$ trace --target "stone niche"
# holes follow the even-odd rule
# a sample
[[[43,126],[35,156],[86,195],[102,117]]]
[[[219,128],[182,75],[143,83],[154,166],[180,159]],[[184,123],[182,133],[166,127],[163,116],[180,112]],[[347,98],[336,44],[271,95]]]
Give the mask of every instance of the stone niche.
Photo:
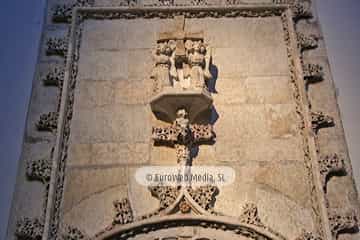
[[[304,153],[305,146],[301,127],[303,123],[297,111],[299,104],[295,97],[299,94],[291,77],[290,61],[287,50],[295,36],[289,37],[288,26],[291,19],[261,10],[257,17],[247,15],[212,17],[185,17],[184,30],[191,32],[203,32],[204,41],[212,48],[212,58],[210,68],[211,75],[204,98],[208,116],[207,123],[212,125],[216,134],[216,142],[199,146],[193,157],[193,165],[220,165],[233,167],[236,172],[236,182],[220,189],[216,200],[215,211],[234,217],[241,215],[243,205],[248,202],[256,204],[263,223],[290,239],[295,239],[303,229],[316,232],[316,214],[313,210],[311,191],[312,184]],[[135,182],[134,173],[138,167],[152,165],[176,165],[175,150],[165,146],[155,146],[151,140],[152,126],[169,124],[153,114],[151,103],[162,97],[154,91],[154,82],[151,76],[155,63],[151,55],[158,39],[158,33],[172,30],[177,21],[172,17],[136,17],[128,19],[119,17],[105,18],[88,16],[81,21],[82,34],[74,34],[74,46],[78,48],[78,60],[74,61],[78,68],[72,108],[73,113],[68,144],[63,201],[60,217],[62,226],[77,226],[91,237],[107,227],[114,219],[113,200],[128,198],[135,218],[149,213],[158,208],[158,200],[152,196],[148,189]],[[207,231],[208,237],[213,239],[211,232]],[[192,122],[198,122],[195,117]],[[229,239],[236,239],[229,235]]]

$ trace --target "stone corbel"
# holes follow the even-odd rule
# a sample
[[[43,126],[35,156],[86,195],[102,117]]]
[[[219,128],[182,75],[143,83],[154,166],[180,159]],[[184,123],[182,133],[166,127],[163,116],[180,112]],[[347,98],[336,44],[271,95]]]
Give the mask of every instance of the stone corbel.
[[[113,225],[121,224],[125,224],[133,222],[134,220],[132,209],[129,200],[126,198],[123,199],[114,201],[113,205],[114,205],[115,212],[115,216],[113,220]]]
[[[55,132],[57,128],[58,116],[60,115],[56,112],[49,112],[49,113],[41,115],[39,120],[36,124],[38,131],[44,131]]]
[[[262,227],[264,226],[258,214],[258,209],[256,205],[252,203],[248,203],[244,205],[242,212],[239,218],[240,221],[244,223],[258,226]]]
[[[67,50],[68,46],[68,41],[66,37],[59,38],[55,37],[49,37],[46,43],[47,48],[46,50],[46,54],[49,56],[53,55],[57,55],[62,57],[66,57]]]
[[[333,154],[331,155],[327,155],[320,157],[319,162],[320,172],[322,179],[323,188],[326,193],[326,191],[327,183],[329,179],[333,174],[338,174],[336,173],[342,174],[346,174],[346,169],[345,162],[343,157],[338,155],[339,154]]]
[[[70,23],[72,18],[72,12],[75,7],[89,7],[93,5],[94,4],[94,0],[75,0],[77,1],[73,4],[58,4],[53,7],[52,12],[52,21],[55,23]]]
[[[296,240],[322,240],[322,238],[314,234],[309,232],[303,231],[300,236],[295,239]]]
[[[299,47],[301,51],[307,50],[314,49],[318,47],[318,38],[317,36],[312,34],[313,35],[308,35],[301,33],[297,33],[297,38]]]
[[[317,132],[322,128],[326,128],[335,126],[334,119],[331,117],[327,115],[322,112],[311,112],[311,118],[312,128],[315,133],[319,133]]]
[[[66,229],[65,233],[62,234],[61,239],[64,240],[88,240],[89,238],[89,237],[85,235],[82,231],[75,227],[70,227],[70,226]]]
[[[309,63],[310,64],[304,64],[303,66],[303,70],[304,80],[308,83],[315,83],[323,80],[324,76],[323,67],[321,66],[322,65]]]
[[[54,67],[45,75],[41,78],[42,81],[45,86],[55,86],[59,87],[62,86],[64,79],[64,68],[60,67]]]
[[[42,159],[27,161],[26,172],[26,176],[27,176],[29,180],[35,180],[40,181],[44,183],[48,182],[50,180],[51,170],[51,162],[49,159],[45,158]]]
[[[350,211],[345,213],[341,213],[340,214],[338,210],[334,210],[330,211],[329,216],[330,227],[332,234],[335,239],[337,238],[339,234],[343,233],[348,232],[358,231],[358,220],[355,211]]]
[[[19,220],[16,225],[15,234],[18,238],[18,239],[35,240],[41,240],[44,227],[43,221],[38,218],[28,218],[26,217]]]

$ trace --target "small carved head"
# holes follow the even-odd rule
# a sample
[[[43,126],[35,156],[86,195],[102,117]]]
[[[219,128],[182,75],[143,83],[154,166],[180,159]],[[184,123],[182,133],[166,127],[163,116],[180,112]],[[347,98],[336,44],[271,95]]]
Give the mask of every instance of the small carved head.
[[[188,117],[188,113],[187,112],[184,108],[179,108],[181,109],[178,109],[176,113],[178,119],[179,118],[184,118],[184,119]]]

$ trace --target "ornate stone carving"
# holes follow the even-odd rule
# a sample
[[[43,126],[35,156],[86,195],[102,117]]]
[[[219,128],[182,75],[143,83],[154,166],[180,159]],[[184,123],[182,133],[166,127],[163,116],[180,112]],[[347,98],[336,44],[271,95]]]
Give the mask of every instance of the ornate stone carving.
[[[304,80],[308,81],[306,82],[308,83],[312,83],[322,81],[324,76],[323,68],[321,65],[317,64],[304,64],[303,66],[303,70]]]
[[[310,0],[306,1],[302,0],[294,0],[294,3],[290,5],[293,12],[294,19],[295,21],[306,18],[312,18],[313,16],[311,9],[311,2]]]
[[[320,173],[322,177],[322,182],[324,190],[326,191],[326,184],[330,176],[334,173],[346,173],[346,169],[345,162],[343,157],[338,155],[339,154],[334,154],[332,155],[327,155],[320,157],[319,164],[320,169]]]
[[[64,79],[64,72],[65,74],[64,68],[60,67],[54,67],[44,76],[41,79],[42,81],[45,86],[58,86],[58,87],[62,86]]]
[[[203,32],[192,33],[184,31],[185,21],[185,16],[176,16],[175,18],[177,26],[174,32],[165,32],[159,33],[157,48],[153,55],[156,63],[155,65],[153,77],[157,82],[161,84],[161,87],[174,86],[175,82],[182,88],[186,89],[190,87],[184,82],[189,81],[192,88],[205,88],[207,80],[211,79],[210,67],[211,51],[209,47],[204,42]],[[195,2],[203,2],[202,0]]]
[[[51,37],[47,40],[46,45],[47,45],[46,54],[49,55],[57,55],[62,57],[66,57],[66,54],[68,46],[68,42],[67,38],[63,37],[64,38]]]
[[[27,162],[26,170],[26,174],[29,179],[32,180],[36,180],[40,181],[44,183],[49,181],[50,180],[51,170],[51,162],[50,160],[46,158],[41,158],[43,159],[34,160]]]
[[[158,0],[157,3],[158,1],[158,5],[163,6],[173,6],[174,4],[174,0]]]
[[[314,35],[306,35],[302,33],[297,33],[297,36],[299,47],[302,51],[317,48],[318,46],[318,38]]]
[[[134,219],[132,210],[130,204],[129,200],[126,197],[125,199],[114,201],[114,208],[116,213],[113,222],[113,224],[125,224],[133,222]]]
[[[62,235],[62,240],[86,240],[90,238],[88,237],[84,234],[78,228],[74,227],[67,227],[66,231]]]
[[[247,203],[243,208],[242,214],[240,216],[240,221],[245,223],[262,227],[264,226],[262,223],[258,214],[258,210],[256,205],[252,203]]]
[[[327,115],[322,112],[312,112],[311,114],[311,118],[312,128],[315,133],[317,133],[321,128],[325,128],[332,127],[335,125],[334,120],[333,118]]]
[[[314,234],[309,232],[303,231],[301,235],[294,240],[322,240],[322,238]]]
[[[191,211],[191,207],[187,201],[186,200],[182,200],[179,205],[179,210],[183,213],[189,213]]]
[[[197,125],[189,124],[189,120],[185,109],[179,109],[177,112],[177,118],[174,122],[172,126],[163,128],[164,127],[153,127],[153,131],[152,136],[155,142],[169,144],[172,146],[175,146],[177,155],[178,162],[182,165],[191,165],[191,161],[190,150],[195,144],[199,144],[204,142],[211,141],[215,138],[215,134],[211,125]]]
[[[33,219],[29,218],[22,218],[17,222],[16,226],[15,235],[19,238],[17,239],[26,240],[41,240],[44,227],[43,223],[40,219],[36,218]]]
[[[163,186],[150,186],[149,189],[153,197],[157,198],[160,202],[160,210],[166,209],[168,207],[174,202],[179,194],[180,189],[179,187]]]
[[[36,125],[37,129],[40,131],[49,131],[53,132],[56,131],[57,127],[57,123],[59,114],[56,112],[49,112],[49,113],[41,115],[39,120]]]
[[[89,7],[93,5],[94,1],[95,0],[76,0],[76,2],[72,4],[58,4],[53,7],[52,12],[52,21],[56,23],[70,23],[72,18],[72,12],[75,7]]]
[[[214,206],[214,204],[216,200],[215,196],[219,193],[219,189],[215,186],[202,186],[196,189],[188,188],[188,191],[190,195],[194,200],[196,203],[200,205],[203,209],[208,210],[212,210]]]
[[[358,220],[355,212],[354,211],[348,212],[344,214],[340,213],[336,210],[333,210],[329,212],[329,217],[330,227],[332,234],[336,239],[339,234],[340,234],[346,231],[350,231],[358,228]]]

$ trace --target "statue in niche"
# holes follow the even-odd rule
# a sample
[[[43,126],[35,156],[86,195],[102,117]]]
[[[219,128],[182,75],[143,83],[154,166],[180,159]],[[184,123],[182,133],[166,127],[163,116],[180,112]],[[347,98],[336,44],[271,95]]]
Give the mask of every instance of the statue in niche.
[[[175,64],[174,53],[175,55],[174,47],[170,44],[167,42],[163,42],[165,43],[158,43],[156,48],[153,52],[153,58],[155,62],[155,66],[151,75],[151,78],[154,79],[156,87],[155,88],[156,90],[160,90],[165,87],[168,87],[173,86],[173,80],[176,75]]]
[[[201,41],[195,41],[187,40],[185,44],[187,51],[187,62],[190,68],[190,78],[192,86],[198,88],[203,88],[207,87],[207,81],[212,78],[210,71],[210,65],[211,53],[210,48],[207,48],[205,44]]]

